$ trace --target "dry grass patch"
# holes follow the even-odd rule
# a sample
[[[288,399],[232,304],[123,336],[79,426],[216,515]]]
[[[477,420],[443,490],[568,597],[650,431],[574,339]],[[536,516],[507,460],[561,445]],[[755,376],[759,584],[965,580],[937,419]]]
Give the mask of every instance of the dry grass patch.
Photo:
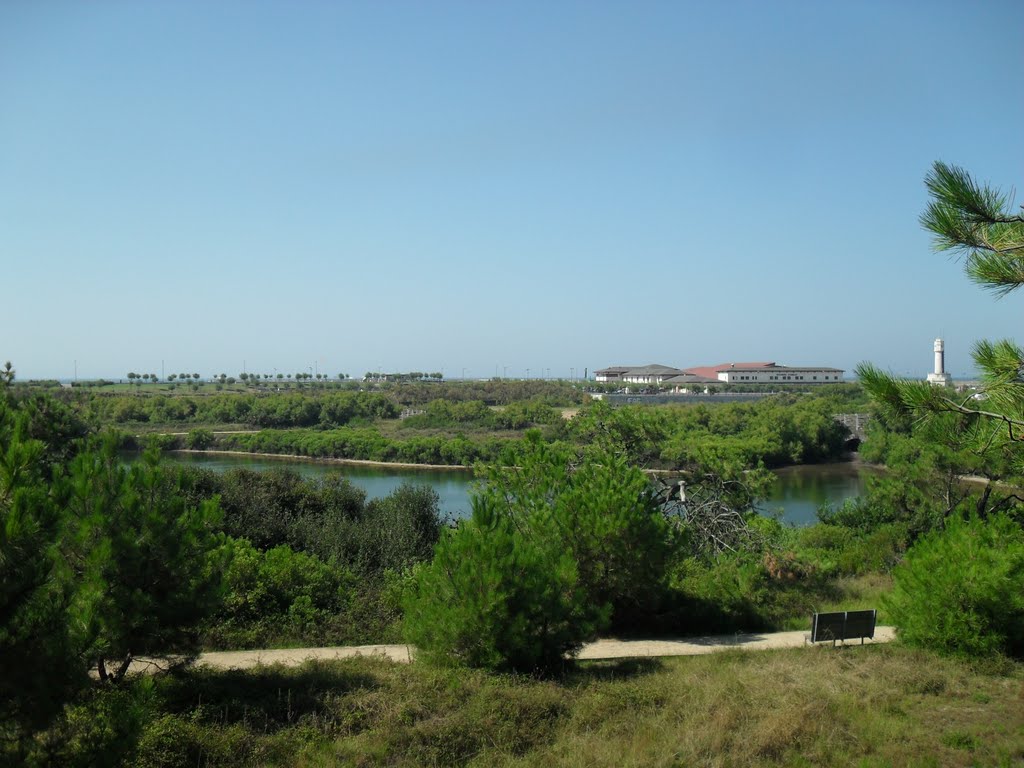
[[[665,669],[636,684],[654,687],[663,699],[662,706],[640,711],[621,706],[594,707],[593,698],[606,701],[610,694],[604,685],[583,687],[557,740],[520,759],[490,761],[501,765],[615,766],[880,765],[1010,765],[1024,758],[1024,710],[1020,667],[1013,666],[995,677],[930,654],[894,647],[834,649],[823,648],[763,653],[743,653],[665,660]]]
[[[160,684],[162,708],[141,741],[150,752],[136,755],[139,765],[422,766],[651,766],[749,766],[1020,765],[1024,759],[1024,665],[1001,661],[980,667],[895,645],[835,649],[822,647],[768,652],[733,652],[697,657],[585,663],[556,681],[358,658],[310,665],[298,669],[266,668],[231,674],[200,671]]]

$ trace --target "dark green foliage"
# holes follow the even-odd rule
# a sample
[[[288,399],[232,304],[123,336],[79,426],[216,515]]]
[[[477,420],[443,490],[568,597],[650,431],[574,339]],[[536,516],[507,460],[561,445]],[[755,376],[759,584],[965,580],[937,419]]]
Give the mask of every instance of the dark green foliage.
[[[807,397],[781,396],[755,403],[741,403],[715,407],[697,406],[681,409],[671,439],[661,455],[682,466],[693,463],[709,468],[734,465],[747,469],[762,464],[766,467],[777,467],[789,464],[816,463],[835,459],[842,453],[847,434],[846,428],[835,420],[836,404],[827,397]]]
[[[527,401],[517,401],[508,405],[494,414],[495,427],[502,429],[517,430],[544,424],[561,424],[563,420],[560,410],[539,399],[534,399]]]
[[[484,486],[473,496],[473,516],[440,541],[432,564],[418,571],[416,582],[406,604],[408,637],[427,653],[462,663],[494,669],[553,670],[586,639],[607,626],[631,627],[655,610],[664,596],[664,574],[671,547],[670,532],[643,473],[627,464],[625,458],[597,444],[581,455],[566,447],[544,444],[537,433],[531,433],[516,455],[515,466],[489,468]]]
[[[905,562],[894,571],[894,589],[885,602],[903,641],[949,654],[983,658],[1000,653],[1024,658],[1024,531],[1018,523],[1001,514],[986,519],[950,519],[945,530],[932,532],[916,543],[907,554]]]
[[[80,636],[83,657],[97,662],[101,679],[106,676],[105,660],[128,661],[133,654],[190,653],[198,648],[198,623],[214,609],[219,599],[221,571],[225,563],[222,538],[216,534],[221,515],[215,500],[192,506],[181,492],[181,476],[161,468],[154,453],[127,467],[118,458],[113,441],[108,440],[75,458],[69,469],[67,493],[62,499],[67,517],[61,564],[67,579],[77,585],[70,607],[71,619]],[[116,679],[126,671],[124,665],[111,673]]]
[[[264,549],[284,544],[298,545],[306,539],[296,531],[296,525],[301,518],[355,519],[359,517],[365,502],[365,492],[357,488],[339,474],[326,475],[315,480],[306,480],[294,469],[284,468],[260,472],[237,467],[222,474],[198,475],[207,486],[203,489],[207,495],[219,494],[224,515],[224,530],[233,537],[247,539],[258,548]]]
[[[921,218],[922,225],[934,234],[936,251],[951,250],[965,256],[965,269],[973,281],[1001,296],[1008,294],[1024,284],[1024,271],[1021,260],[1024,249],[1024,217],[1014,211],[1012,195],[976,181],[964,169],[937,161],[924,181],[932,199]]]
[[[188,505],[174,474],[159,469],[154,456],[127,469],[116,456],[116,438],[87,442],[70,437],[76,430],[65,409],[38,398],[19,399],[0,394],[0,650],[5,668],[0,680],[0,734],[4,741],[24,745],[26,737],[53,717],[85,679],[86,668],[95,664],[101,680],[120,680],[133,653],[187,653],[195,649],[197,623],[216,602],[220,583],[216,502]],[[108,671],[106,661],[116,660],[119,666]]]
[[[367,502],[365,492],[338,473],[310,479],[289,468],[258,472],[239,468],[220,474],[190,467],[185,473],[188,497],[194,502],[218,496],[223,514],[223,530],[231,536],[247,540],[259,550],[283,545],[315,555],[326,562],[338,563],[366,577],[377,578],[386,570],[400,571],[429,558],[444,521],[439,510],[437,493],[428,487],[405,483],[386,497]]]
[[[437,546],[433,562],[420,569],[406,604],[406,635],[426,657],[475,667],[548,672],[562,668],[567,654],[572,654],[606,622],[607,608],[591,603],[580,581],[574,560],[553,537],[523,536],[511,519],[494,509],[492,499],[477,496],[473,501],[473,517],[445,535]]]
[[[404,420],[402,425],[404,429],[443,428],[462,428],[520,430],[535,425],[556,423],[562,420],[560,412],[541,400],[517,401],[497,410],[491,409],[483,401],[452,401],[436,399],[427,404],[424,413],[412,416]]]
[[[224,596],[219,608],[205,625],[205,642],[216,647],[266,647],[285,639],[292,642],[302,641],[318,644],[329,636],[333,619],[346,611],[354,589],[355,576],[343,567],[328,564],[311,555],[294,551],[284,544],[262,552],[244,540],[233,540],[231,547],[231,560],[224,576]]]
[[[1017,500],[1014,494],[998,481],[1012,476],[1012,450],[1001,450],[991,443],[988,450],[978,451],[971,432],[963,428],[961,415],[945,414],[911,428],[895,415],[882,413],[870,428],[860,453],[866,460],[885,465],[886,472],[868,477],[865,494],[859,501],[822,513],[821,520],[864,530],[872,530],[882,525],[895,524],[905,526],[911,539],[943,526],[947,518],[975,513],[983,516],[1001,511],[1013,511]],[[985,479],[984,483],[964,483],[964,475]]]
[[[0,390],[0,666],[0,741],[18,741],[49,722],[75,687],[83,683],[83,671],[74,655],[77,648],[73,645],[65,607],[68,585],[54,576],[54,557],[61,538],[61,511],[47,488],[48,444],[28,437],[31,432],[43,432],[26,411],[18,411]]]
[[[153,679],[139,678],[120,686],[105,686],[86,690],[72,703],[67,706],[62,718],[51,731],[45,734],[29,765],[60,766],[66,768],[114,768],[133,764],[137,740],[152,718],[158,703]]]
[[[388,437],[371,428],[346,428],[326,430],[263,430],[258,433],[225,435],[220,440],[220,447],[258,453],[285,454],[318,458],[340,458],[376,461],[459,466],[472,466],[476,461],[494,461],[512,441],[506,438],[479,438],[471,440],[459,435],[450,437],[442,435],[424,436],[400,440]]]
[[[204,450],[212,446],[214,442],[214,436],[211,431],[203,429],[191,429],[186,436],[186,445],[189,449],[196,450]]]
[[[910,539],[906,524],[886,523],[863,528],[825,522],[797,530],[795,545],[807,561],[812,562],[826,576],[850,576],[871,573],[887,573],[901,561]],[[858,509],[861,505],[855,502],[840,509]],[[864,519],[861,515],[857,515],[858,523]]]
[[[460,401],[450,402],[446,400],[436,399],[427,404],[424,413],[411,416],[403,421],[403,427],[408,428],[474,427],[479,428],[493,428],[495,424],[494,412],[481,401]]]
[[[737,477],[748,469],[833,460],[842,454],[848,432],[834,417],[846,404],[823,391],[812,396],[784,395],[752,403],[611,407],[601,402],[591,403],[569,424],[572,439],[583,444],[599,439],[608,439],[626,450],[634,463],[644,466],[710,471],[726,477]]]
[[[581,452],[563,444],[545,444],[534,431],[516,453],[514,466],[492,466],[483,473],[485,482],[479,493],[499,515],[510,518],[517,529],[532,538],[555,537],[562,549],[572,556],[577,566],[580,582],[593,605],[611,605],[613,629],[633,628],[657,607],[663,591],[663,578],[673,545],[670,528],[643,472],[628,463],[626,456],[598,443]]]
[[[6,395],[9,408],[23,416],[25,422],[20,432],[24,439],[40,441],[44,449],[37,461],[42,463],[41,469],[46,473],[67,461],[77,453],[80,441],[88,434],[88,428],[74,410],[50,395],[33,392],[27,393],[9,391]]]
[[[564,381],[520,380],[507,379],[503,380],[494,379],[486,381],[429,382],[404,382],[375,384],[401,404],[420,407],[434,400],[444,400],[450,402],[480,401],[488,405],[507,405],[518,402],[538,401],[554,407],[564,407],[578,405],[584,401],[585,395],[582,389]]]
[[[311,427],[334,428],[360,419],[395,418],[400,410],[394,401],[384,394],[364,392],[297,393],[256,395],[240,393],[198,397],[157,394],[141,396],[136,394],[106,395],[100,397],[84,395],[75,399],[76,407],[94,421],[106,424],[146,423],[169,424],[193,423],[202,424],[237,424],[265,428]]]
[[[355,561],[362,572],[400,571],[430,558],[445,521],[440,517],[438,493],[430,487],[403,483],[400,487],[384,498],[371,500],[366,506],[361,521],[360,551]]]

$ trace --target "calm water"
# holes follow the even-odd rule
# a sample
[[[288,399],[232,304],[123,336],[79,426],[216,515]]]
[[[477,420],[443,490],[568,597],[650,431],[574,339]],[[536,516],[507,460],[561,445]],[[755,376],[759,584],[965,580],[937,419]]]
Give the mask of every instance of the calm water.
[[[395,469],[257,457],[170,453],[164,456],[167,461],[204,467],[219,471],[237,467],[260,470],[286,466],[307,477],[316,477],[332,472],[340,472],[354,484],[366,491],[368,499],[386,496],[405,481],[430,485],[438,492],[441,511],[456,518],[469,515],[469,489],[474,480],[471,472],[460,470]],[[815,512],[824,503],[839,505],[847,499],[857,497],[862,491],[866,471],[852,463],[792,467],[777,471],[778,481],[769,497],[760,504],[761,510],[768,513],[781,512],[783,521],[797,525],[805,525],[816,521]]]
[[[856,498],[864,492],[865,479],[873,470],[851,462],[797,466],[776,470],[777,481],[767,499],[760,503],[761,510],[769,513],[781,511],[783,520],[794,525],[806,525],[816,522],[816,512],[824,503],[839,507],[847,499]]]

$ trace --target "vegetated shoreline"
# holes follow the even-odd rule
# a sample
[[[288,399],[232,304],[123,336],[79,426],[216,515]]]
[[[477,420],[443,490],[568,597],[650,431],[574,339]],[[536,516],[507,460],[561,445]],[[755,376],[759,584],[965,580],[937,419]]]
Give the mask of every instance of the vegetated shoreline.
[[[286,461],[300,461],[310,463],[343,465],[418,470],[449,470],[473,472],[475,467],[458,464],[435,464],[404,462],[397,462],[328,457],[312,457],[293,454],[254,452],[234,450],[212,449],[205,450],[180,448],[165,450],[167,454],[219,455],[247,457],[256,457]],[[669,476],[679,474],[678,470],[644,468],[643,471],[648,474]]]
[[[278,460],[299,461],[322,464],[332,464],[403,469],[444,470],[449,470],[473,472],[474,467],[458,464],[432,464],[405,462],[397,462],[328,457],[313,457],[291,454],[256,452],[216,449],[203,450],[183,449],[166,450],[168,454],[222,455],[265,458]]]
[[[167,454],[217,455],[247,457],[255,457],[285,461],[298,461],[317,464],[329,464],[417,470],[449,470],[473,472],[475,467],[459,464],[437,464],[370,460],[330,457],[313,457],[296,454],[259,452],[219,449],[195,449],[180,448],[165,450]],[[845,464],[884,471],[886,466],[862,461],[855,455],[820,464],[793,464],[772,468],[773,472],[810,466],[820,466],[824,464]],[[673,476],[683,474],[681,470],[671,469],[643,468],[644,473],[657,476]],[[984,477],[975,479],[984,482]]]
[[[957,480],[963,483],[967,483],[975,485],[984,485],[991,484],[993,488],[1004,490],[1024,490],[1022,487],[1006,481],[1000,480],[991,480],[985,477],[977,475],[958,475]],[[866,469],[880,473],[886,473],[890,470],[885,464],[866,461],[860,458],[858,453],[854,452],[848,461],[859,468]],[[800,465],[790,465],[793,466],[802,466]]]

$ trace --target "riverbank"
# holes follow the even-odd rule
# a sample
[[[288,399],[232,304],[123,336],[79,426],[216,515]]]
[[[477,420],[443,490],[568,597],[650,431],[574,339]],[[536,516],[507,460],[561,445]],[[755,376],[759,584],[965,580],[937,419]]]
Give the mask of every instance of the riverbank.
[[[431,471],[448,470],[473,472],[473,467],[464,465],[448,464],[432,464],[420,463],[379,461],[343,458],[321,457],[311,457],[292,454],[271,453],[212,449],[206,450],[188,449],[173,449],[165,452],[171,454],[255,457],[266,459],[286,461],[295,461],[316,464],[351,466],[358,466],[412,470],[418,469]]]
[[[473,473],[475,467],[463,465],[380,461],[325,457],[312,457],[290,454],[213,449],[202,450],[194,449],[169,449],[164,452],[170,454],[251,457],[283,461],[294,461],[315,464],[351,466],[360,466],[385,469],[437,471],[453,470]],[[671,476],[681,474],[678,470],[644,468],[645,473],[654,476]],[[795,467],[808,465],[793,465]]]
[[[166,460],[222,471],[236,467],[257,470],[291,467],[309,478],[338,471],[367,492],[368,498],[380,498],[392,492],[404,482],[430,485],[439,493],[442,510],[456,518],[467,517],[470,512],[471,485],[477,479],[472,468],[467,466],[389,462],[357,459],[334,459],[267,452],[261,453],[233,450],[208,450],[183,449],[166,451]],[[758,509],[765,515],[780,515],[783,522],[802,526],[816,522],[818,508],[825,504],[837,506],[863,493],[863,479],[857,463],[848,461],[834,464],[798,465],[776,471],[777,480],[767,496],[758,503]],[[656,469],[651,476],[670,477],[678,473]]]

